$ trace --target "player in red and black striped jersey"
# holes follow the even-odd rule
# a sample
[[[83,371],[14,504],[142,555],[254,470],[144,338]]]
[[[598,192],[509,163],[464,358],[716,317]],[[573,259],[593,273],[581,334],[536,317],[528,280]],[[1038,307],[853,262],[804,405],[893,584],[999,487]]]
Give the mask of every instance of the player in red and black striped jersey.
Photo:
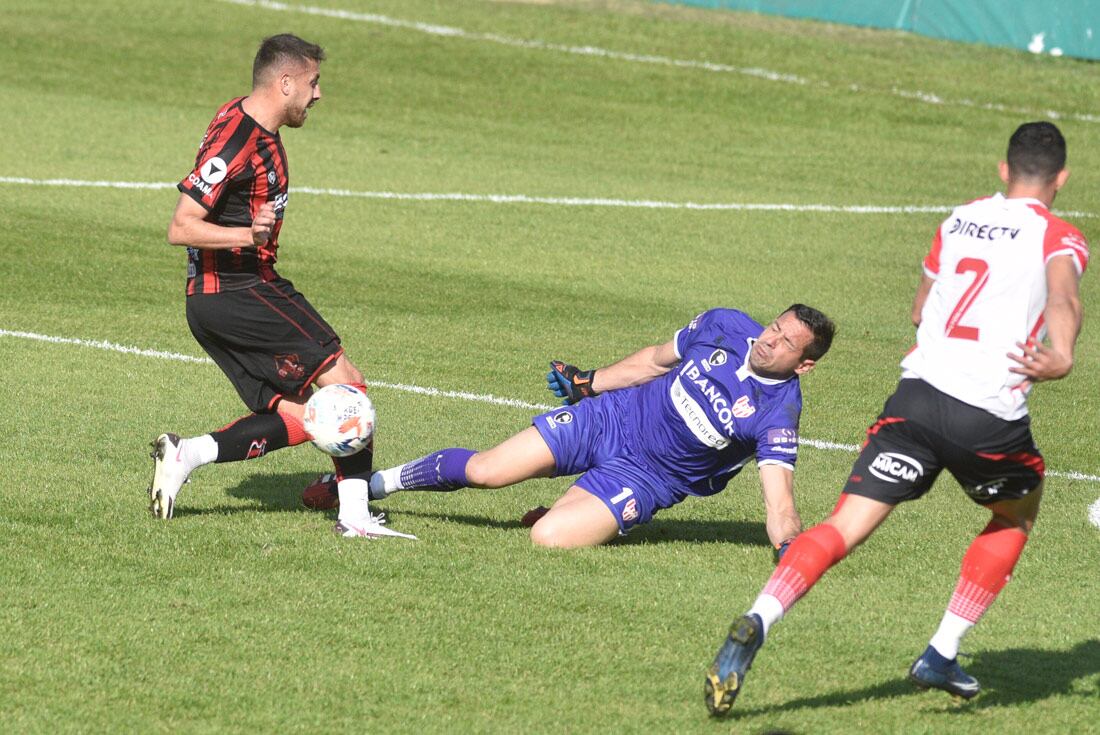
[[[166,432],[154,441],[154,475],[149,490],[153,516],[171,519],[178,491],[192,471],[203,464],[251,459],[280,448],[304,443],[308,437],[302,425],[303,407],[314,386],[344,383],[363,387],[363,376],[345,355],[339,336],[292,284],[275,273],[278,239],[288,200],[288,167],[279,129],[302,127],[313,105],[321,98],[319,66],[326,56],[321,47],[287,33],[264,39],[254,60],[251,94],[223,104],[208,127],[191,172],[177,185],[181,193],[167,233],[169,243],[188,247],[186,314],[192,334],[229,378],[251,413],[219,430],[186,440]],[[335,530],[346,535],[388,535],[377,519],[370,515],[367,505],[373,446],[347,458],[334,458],[341,517]]]
[[[226,228],[251,228],[257,214],[266,214],[269,208],[274,217],[268,236],[250,247],[222,249],[189,247],[187,294],[210,294],[240,289],[278,279],[273,267],[277,259],[278,237],[288,197],[288,174],[286,154],[279,133],[270,131],[244,110],[244,97],[231,100],[219,109],[204,135],[193,169],[178,185],[178,189],[203,207],[205,221]]]

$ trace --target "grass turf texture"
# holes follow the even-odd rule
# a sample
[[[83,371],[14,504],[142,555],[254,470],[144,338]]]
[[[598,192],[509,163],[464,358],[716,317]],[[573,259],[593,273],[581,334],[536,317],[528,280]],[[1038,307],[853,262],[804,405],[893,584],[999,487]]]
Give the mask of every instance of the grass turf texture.
[[[0,336],[8,377],[0,391],[0,553],[6,591],[0,619],[0,729],[7,731],[411,731],[728,732],[705,717],[701,679],[730,619],[750,603],[772,567],[754,471],[745,472],[721,497],[680,505],[612,547],[561,554],[532,549],[517,518],[566,489],[568,480],[539,480],[506,491],[397,496],[383,505],[396,527],[423,540],[367,543],[331,537],[331,518],[299,508],[298,493],[328,461],[307,447],[197,471],[169,525],[145,516],[146,444],[159,430],[201,434],[243,412],[217,368]],[[326,46],[321,101],[303,130],[285,132],[293,185],[375,191],[501,193],[720,202],[948,205],[996,190],[995,162],[1022,114],[912,101],[889,93],[893,86],[1012,107],[1096,113],[1096,65],[816,24],[625,2],[533,3],[319,0],[313,4],[558,43],[772,69],[830,84],[802,85],[430,36],[403,29],[217,3],[21,2],[0,16],[2,91],[16,117],[5,133],[2,176],[174,182],[186,173],[203,127],[223,100],[246,92],[250,60],[259,37],[288,29]],[[824,308],[841,326],[834,350],[805,381],[804,437],[855,444],[897,380],[896,362],[913,338],[906,319],[919,264],[939,215],[702,212],[341,199],[292,194],[279,266],[342,333],[350,355],[372,379],[548,402],[540,377],[552,356],[594,367],[669,336],[701,308],[730,304],[765,320],[796,299]],[[962,552],[986,518],[945,478],[924,501],[903,507],[866,547],[835,569],[772,635],[731,718],[735,731],[1082,732],[1095,725],[1100,677],[1096,533],[1085,517],[1100,488],[1087,481],[1051,478],[1039,524],[1010,585],[963,646],[986,692],[966,706],[910,689],[903,672],[931,635],[952,590]],[[183,320],[183,253],[162,243],[175,192],[0,186],[0,327],[199,355]],[[530,411],[375,388],[381,466],[451,444],[486,447],[525,425]],[[1035,433],[1051,468],[1095,474],[1100,341],[1090,320],[1081,338],[1075,374],[1034,393]],[[815,523],[830,510],[853,455],[805,447],[796,480],[804,520]],[[1058,207],[1091,211],[1100,174],[1097,124],[1064,120],[1074,174]],[[1082,284],[1087,310],[1098,302],[1094,272]],[[1076,221],[1096,241],[1096,219]]]

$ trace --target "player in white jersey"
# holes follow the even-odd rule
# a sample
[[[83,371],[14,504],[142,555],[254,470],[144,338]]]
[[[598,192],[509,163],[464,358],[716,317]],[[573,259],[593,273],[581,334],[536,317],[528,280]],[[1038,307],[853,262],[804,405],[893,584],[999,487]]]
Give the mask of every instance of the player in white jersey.
[[[916,347],[902,360],[902,380],[872,427],[832,516],[797,537],[750,610],[735,621],[705,680],[705,698],[712,715],[727,714],[769,629],[836,563],[870,536],[900,502],[921,497],[946,467],[970,498],[993,513],[989,523],[968,548],[949,607],[927,649],[910,667],[909,678],[921,689],[933,687],[967,699],[979,693],[980,684],[957,664],[960,639],[979,619],[1009,579],[1037,516],[1045,467],[1031,434],[1025,398],[1035,383],[1063,378],[1070,372],[1082,315],[1077,286],[1090,254],[1080,231],[1050,213],[1049,207],[1067,179],[1065,141],[1053,123],[1041,122],[1024,124],[1013,134],[999,172],[1007,192],[956,208],[936,233],[913,304],[913,322],[918,326]]]

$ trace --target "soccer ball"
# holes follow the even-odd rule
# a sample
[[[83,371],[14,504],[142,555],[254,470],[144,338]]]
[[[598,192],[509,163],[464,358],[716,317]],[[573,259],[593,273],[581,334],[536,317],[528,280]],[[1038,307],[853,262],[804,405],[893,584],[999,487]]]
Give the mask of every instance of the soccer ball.
[[[375,425],[375,412],[369,397],[359,388],[345,384],[334,384],[322,388],[313,393],[305,405],[303,425],[314,446],[327,454],[338,457],[350,456],[362,450],[371,440]]]

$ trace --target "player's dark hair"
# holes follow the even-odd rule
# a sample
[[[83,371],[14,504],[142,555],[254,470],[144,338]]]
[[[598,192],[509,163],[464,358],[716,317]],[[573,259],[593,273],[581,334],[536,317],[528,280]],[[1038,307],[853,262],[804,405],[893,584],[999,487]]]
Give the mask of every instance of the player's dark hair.
[[[816,361],[826,354],[830,347],[835,333],[835,324],[821,311],[800,303],[791,305],[784,313],[791,312],[810,329],[814,337],[813,341],[805,348],[802,355],[803,359],[811,359]]]
[[[1045,182],[1051,181],[1065,168],[1066,156],[1066,142],[1060,131],[1053,123],[1042,121],[1022,124],[1014,133],[1009,140],[1006,158],[1011,176],[1017,178],[1041,180]]]
[[[296,61],[313,60],[319,63],[325,59],[325,52],[320,46],[306,41],[292,34],[280,34],[263,39],[254,59],[253,70],[253,87],[260,86],[264,81],[265,72],[288,61]]]

